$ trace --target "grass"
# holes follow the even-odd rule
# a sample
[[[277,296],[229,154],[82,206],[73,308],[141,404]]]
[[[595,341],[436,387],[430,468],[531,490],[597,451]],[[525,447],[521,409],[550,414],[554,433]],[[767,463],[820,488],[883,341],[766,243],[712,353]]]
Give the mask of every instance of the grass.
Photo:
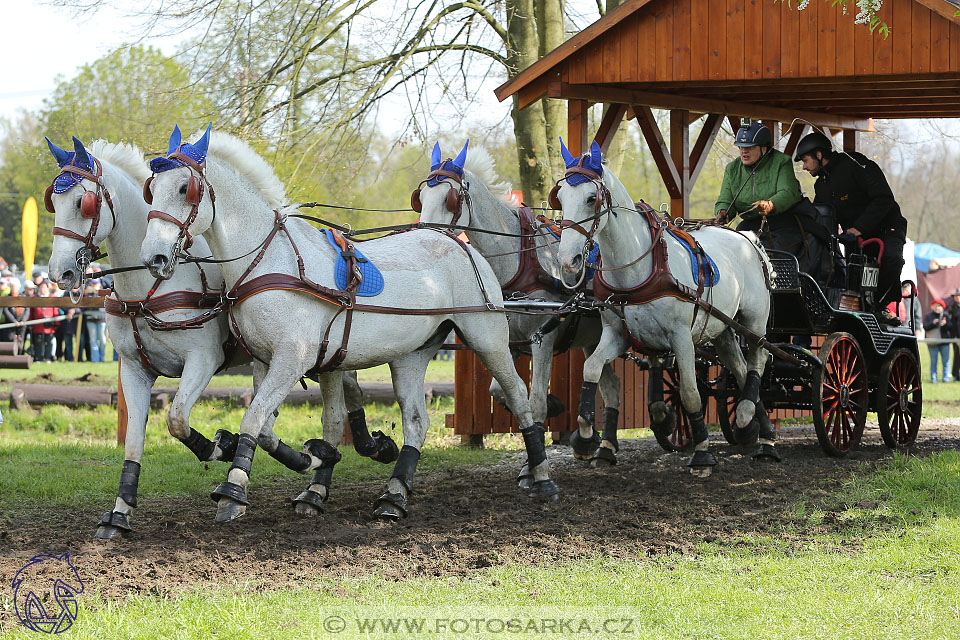
[[[176,597],[140,596],[114,602],[84,596],[71,638],[325,638],[342,621],[347,628],[335,637],[352,638],[441,636],[446,637],[574,637],[544,630],[567,619],[568,629],[592,629],[583,637],[825,639],[858,638],[960,638],[960,454],[945,451],[926,458],[896,456],[894,462],[871,473],[854,472],[837,493],[813,504],[798,496],[798,506],[770,533],[717,543],[699,543],[693,553],[612,560],[598,550],[591,559],[548,565],[501,565],[464,577],[446,577],[395,582],[372,575],[356,580],[325,574],[297,587],[255,594],[219,585],[198,585],[197,591]],[[498,620],[515,619],[521,626],[497,633]],[[400,631],[387,632],[384,625],[399,618]],[[835,526],[822,528],[823,514],[831,514]],[[26,631],[13,631],[11,638],[36,637]]]

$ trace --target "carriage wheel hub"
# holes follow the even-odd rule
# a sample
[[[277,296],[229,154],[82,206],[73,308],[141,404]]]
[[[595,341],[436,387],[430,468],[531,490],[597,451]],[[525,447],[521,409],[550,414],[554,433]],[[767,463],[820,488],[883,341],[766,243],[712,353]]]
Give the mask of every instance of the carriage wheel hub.
[[[898,403],[901,408],[906,408],[908,404],[909,400],[909,392],[907,388],[901,388],[898,394]]]
[[[848,385],[845,384],[840,387],[840,403],[843,408],[848,408],[850,399],[850,391]]]

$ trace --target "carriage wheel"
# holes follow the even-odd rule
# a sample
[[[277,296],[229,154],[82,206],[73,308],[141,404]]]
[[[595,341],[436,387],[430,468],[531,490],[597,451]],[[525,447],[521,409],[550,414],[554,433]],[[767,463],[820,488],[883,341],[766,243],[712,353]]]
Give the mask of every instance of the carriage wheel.
[[[859,443],[862,436],[867,414],[868,391],[865,361],[860,348],[854,337],[847,333],[835,333],[828,336],[819,351],[819,357],[824,366],[814,375],[813,394],[813,421],[821,446],[829,456],[842,456]]]
[[[885,444],[891,448],[904,448],[912,446],[916,439],[920,424],[922,404],[921,376],[918,363],[912,352],[906,349],[897,349],[885,360],[880,371],[877,400],[877,410],[879,426]]]
[[[679,375],[675,365],[663,370],[664,401],[675,413],[674,429],[667,435],[660,435],[654,432],[655,437],[662,448],[667,451],[684,451],[693,446],[692,434],[688,417],[683,408],[680,393]],[[700,394],[702,407],[706,410],[707,395],[705,391],[705,384],[698,374],[697,381]]]
[[[717,402],[718,421],[725,439],[729,444],[738,445],[735,435],[736,423],[736,407],[739,400],[740,391],[735,378],[729,370],[724,369],[719,380],[716,398]]]

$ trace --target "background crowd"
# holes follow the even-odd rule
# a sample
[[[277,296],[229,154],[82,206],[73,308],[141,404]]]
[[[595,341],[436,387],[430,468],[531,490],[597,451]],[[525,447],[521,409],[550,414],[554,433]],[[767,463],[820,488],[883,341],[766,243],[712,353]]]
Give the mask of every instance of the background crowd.
[[[106,312],[101,308],[71,308],[63,309],[52,307],[0,307],[0,342],[19,341],[22,352],[31,355],[36,362],[71,361],[104,362],[107,358]],[[29,278],[23,273],[17,274],[0,257],[0,296],[61,297],[68,295],[49,279],[48,274],[35,269]],[[99,296],[113,285],[108,276],[101,278],[96,275],[102,270],[96,264],[92,268],[92,277],[87,281],[83,296]],[[111,346],[113,360],[117,360],[118,354]]]
[[[949,304],[941,298],[934,299],[930,305],[930,311],[925,315],[923,323],[926,340],[944,340],[960,338],[960,287],[953,292]],[[960,381],[960,346],[956,343],[927,343],[930,356],[930,382],[941,382]],[[950,354],[952,350],[952,368],[950,364]],[[938,369],[938,360],[940,365]]]

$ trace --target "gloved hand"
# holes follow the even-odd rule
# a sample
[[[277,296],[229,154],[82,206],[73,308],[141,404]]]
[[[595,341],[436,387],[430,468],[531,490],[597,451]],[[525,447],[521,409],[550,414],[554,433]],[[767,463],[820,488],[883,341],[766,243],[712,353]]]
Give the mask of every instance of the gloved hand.
[[[849,233],[844,233],[838,236],[839,242],[845,245],[856,245],[858,236],[854,234],[847,232]]]
[[[726,224],[728,221],[727,215],[728,209],[721,209],[717,214],[715,219],[717,223],[722,224]]]
[[[761,215],[766,216],[773,212],[774,208],[774,204],[769,200],[760,200],[753,203],[752,208],[757,211]]]

